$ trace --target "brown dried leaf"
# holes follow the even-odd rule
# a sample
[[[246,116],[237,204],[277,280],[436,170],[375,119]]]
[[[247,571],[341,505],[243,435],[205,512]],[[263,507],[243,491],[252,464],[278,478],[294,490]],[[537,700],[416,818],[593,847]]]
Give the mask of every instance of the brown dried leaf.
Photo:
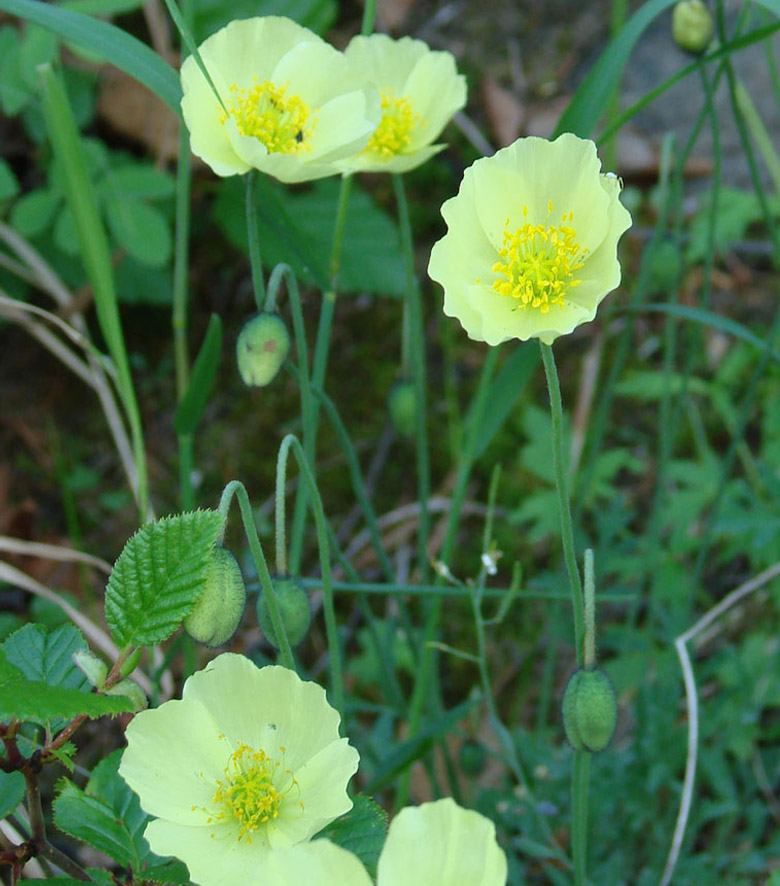
[[[504,147],[515,141],[519,135],[524,121],[524,108],[518,97],[510,90],[502,86],[495,78],[487,77],[482,82],[482,95],[486,113],[497,147]]]

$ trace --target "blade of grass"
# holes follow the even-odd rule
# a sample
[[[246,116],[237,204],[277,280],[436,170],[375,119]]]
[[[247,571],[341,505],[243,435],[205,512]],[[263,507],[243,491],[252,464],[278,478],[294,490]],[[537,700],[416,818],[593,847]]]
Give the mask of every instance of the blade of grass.
[[[76,228],[80,251],[94,295],[98,321],[112,359],[117,369],[117,386],[130,428],[134,460],[137,476],[137,495],[141,521],[147,520],[149,509],[149,496],[144,444],[140,415],[134,389],[118,310],[108,238],[100,216],[96,198],[79,135],[62,81],[49,64],[40,67],[44,115],[54,152],[62,167],[65,196]]]

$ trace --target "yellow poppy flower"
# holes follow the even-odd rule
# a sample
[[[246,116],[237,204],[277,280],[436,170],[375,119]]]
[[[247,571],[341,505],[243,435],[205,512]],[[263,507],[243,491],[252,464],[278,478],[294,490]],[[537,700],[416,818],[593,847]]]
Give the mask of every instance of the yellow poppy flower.
[[[127,745],[118,771],[138,795],[143,809],[157,818],[146,826],[145,837],[156,854],[176,856],[186,863],[193,881],[204,886],[231,886],[248,881],[269,851],[306,841],[353,806],[345,789],[358,764],[358,754],[339,733],[340,714],[327,703],[324,690],[315,683],[301,681],[294,672],[278,666],[258,668],[246,657],[225,652],[185,682],[182,698],[137,715],[126,729]]]
[[[450,798],[405,808],[392,821],[378,864],[377,886],[409,886],[414,883],[429,886],[505,886],[507,877],[507,858],[497,842],[493,823],[482,815],[459,806]],[[360,863],[351,853],[324,840],[317,840],[271,854],[263,861],[248,886],[300,886],[303,882],[321,886],[371,886],[371,879]]]
[[[256,168],[284,182],[300,182],[338,173],[333,163],[364,148],[380,120],[379,98],[374,88],[357,84],[343,55],[312,32],[285,17],[269,16],[233,21],[202,43],[198,52],[220,98],[216,96],[193,56],[187,58],[181,68],[183,117],[190,132],[191,150],[221,176],[240,174]]]
[[[566,133],[552,142],[534,137],[522,138],[488,158],[480,159],[466,170],[457,196],[445,202],[441,210],[448,227],[446,235],[434,245],[429,262],[429,275],[444,287],[444,314],[457,318],[470,338],[496,346],[505,340],[539,338],[546,344],[592,318],[604,296],[619,285],[621,272],[617,256],[617,240],[631,225],[631,216],[618,200],[622,185],[616,176],[602,173],[594,142]]]
[[[378,127],[364,149],[340,163],[344,172],[365,171],[404,172],[421,164],[443,148],[443,144],[432,144],[455,113],[466,104],[466,79],[457,73],[454,57],[448,52],[431,50],[424,42],[407,37],[395,40],[384,34],[354,37],[344,52],[356,76],[366,85],[372,84],[380,91],[382,116]]]

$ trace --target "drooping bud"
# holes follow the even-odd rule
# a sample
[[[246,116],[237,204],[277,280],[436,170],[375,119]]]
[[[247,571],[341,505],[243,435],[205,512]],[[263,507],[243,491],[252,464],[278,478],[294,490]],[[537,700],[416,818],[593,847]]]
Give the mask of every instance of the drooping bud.
[[[416,427],[417,397],[414,383],[407,379],[400,379],[393,384],[388,397],[388,407],[392,423],[399,434],[409,437],[413,435]]]
[[[138,712],[144,710],[148,707],[148,700],[145,694],[137,683],[130,679],[124,679],[119,682],[105,691],[105,694],[115,696],[123,696],[129,698],[133,705],[133,712]]]
[[[73,654],[74,663],[82,672],[93,687],[100,688],[104,685],[108,672],[108,668],[105,662],[88,650],[80,650]]]
[[[711,12],[702,0],[680,0],[674,8],[672,18],[672,32],[673,38],[679,47],[690,54],[698,55],[706,51],[712,40],[714,33],[714,26]]]
[[[295,648],[307,634],[311,620],[310,606],[308,596],[299,582],[294,577],[275,577],[273,581],[276,598],[290,645]],[[257,609],[257,617],[262,631],[272,645],[278,650],[279,646],[265,593],[258,596]]]
[[[264,386],[270,383],[276,376],[289,351],[290,337],[287,327],[281,317],[277,313],[261,312],[252,317],[245,325],[238,336],[236,347],[237,362],[240,375],[247,386]]]
[[[184,620],[184,627],[193,639],[210,647],[215,647],[223,644],[235,633],[244,611],[246,600],[246,592],[243,578],[239,565],[231,552],[221,547],[215,547],[207,567],[205,588],[195,607]]]
[[[585,669],[576,670],[568,682],[564,695],[562,707],[563,723],[567,738],[575,750],[597,752],[604,750],[610,742],[615,729],[617,717],[617,704],[614,690],[608,676],[601,669]]]

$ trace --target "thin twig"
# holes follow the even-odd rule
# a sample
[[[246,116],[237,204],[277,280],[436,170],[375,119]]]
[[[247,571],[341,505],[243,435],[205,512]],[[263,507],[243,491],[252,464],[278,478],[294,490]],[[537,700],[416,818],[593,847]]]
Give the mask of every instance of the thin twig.
[[[110,574],[112,567],[107,561],[80,551],[74,550],[66,547],[26,541],[8,536],[0,536],[0,551],[22,555],[26,555],[67,562],[82,562],[95,567],[106,574]]]
[[[692,801],[697,761],[698,733],[698,699],[695,679],[687,644],[714,622],[729,609],[750,594],[761,588],[773,579],[780,575],[780,561],[731,592],[712,608],[689,629],[675,640],[675,647],[680,663],[684,680],[689,721],[686,764],[683,786],[679,810],[669,853],[662,877],[660,886],[669,886],[681,849]]]

